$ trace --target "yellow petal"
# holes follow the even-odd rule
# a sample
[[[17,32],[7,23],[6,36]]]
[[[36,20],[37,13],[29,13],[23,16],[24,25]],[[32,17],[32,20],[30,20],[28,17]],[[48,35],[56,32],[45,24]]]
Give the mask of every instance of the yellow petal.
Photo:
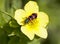
[[[19,9],[15,11],[15,16],[13,17],[17,20],[18,24],[23,25],[23,22],[26,16],[25,11],[21,9]]]
[[[34,1],[29,1],[25,6],[24,8],[28,15],[31,15],[33,13],[37,13],[39,10],[37,3]]]
[[[47,27],[45,26],[49,23],[49,19],[47,14],[43,12],[39,12],[37,18],[39,21],[40,27]]]
[[[44,28],[39,28],[41,29],[37,29],[35,32],[36,35],[42,38],[45,38],[46,40],[48,33],[47,35],[47,30]]]
[[[22,25],[21,30],[31,41],[34,37],[34,33],[32,29],[31,31],[28,26],[23,26]]]

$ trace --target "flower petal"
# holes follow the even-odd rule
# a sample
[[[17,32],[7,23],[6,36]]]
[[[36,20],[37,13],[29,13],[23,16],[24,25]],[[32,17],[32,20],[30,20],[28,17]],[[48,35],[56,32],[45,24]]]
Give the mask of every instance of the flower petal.
[[[28,15],[31,15],[33,13],[37,13],[39,10],[37,3],[34,1],[29,1],[25,6],[24,8]]]
[[[47,30],[44,28],[39,28],[41,29],[37,29],[35,33],[36,35],[42,38],[45,38],[46,40],[48,33],[47,35]]]
[[[15,11],[15,17],[13,17],[17,20],[18,24],[23,25],[23,22],[26,16],[25,13],[25,11],[21,9],[19,9]]]
[[[34,32],[31,30],[30,30],[28,26],[23,26],[22,25],[21,30],[31,41],[34,37]]]
[[[47,14],[43,12],[39,12],[38,15],[37,19],[39,20],[40,26],[41,27],[47,27],[45,26],[49,23],[49,19]]]

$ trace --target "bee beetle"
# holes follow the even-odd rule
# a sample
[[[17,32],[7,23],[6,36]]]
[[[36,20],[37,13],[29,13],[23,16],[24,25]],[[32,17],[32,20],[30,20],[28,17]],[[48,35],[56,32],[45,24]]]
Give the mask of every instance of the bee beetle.
[[[24,23],[26,24],[31,21],[37,18],[37,14],[35,13],[32,14],[32,15],[25,19]]]

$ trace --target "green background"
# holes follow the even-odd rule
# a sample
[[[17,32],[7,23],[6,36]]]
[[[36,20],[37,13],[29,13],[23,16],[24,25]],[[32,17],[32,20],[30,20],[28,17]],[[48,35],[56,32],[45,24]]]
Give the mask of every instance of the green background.
[[[14,17],[14,14],[15,10],[22,8],[23,10],[24,5],[30,0],[0,0],[0,44],[60,44],[60,0],[34,0],[32,1],[36,1],[39,6],[40,11],[43,11],[47,13],[49,17],[48,31],[48,38],[47,39],[43,39],[36,36],[35,36],[34,40],[30,41],[22,32],[21,34],[20,27],[22,26],[19,26],[13,17]],[[12,33],[13,31],[15,35],[9,36],[8,35]]]

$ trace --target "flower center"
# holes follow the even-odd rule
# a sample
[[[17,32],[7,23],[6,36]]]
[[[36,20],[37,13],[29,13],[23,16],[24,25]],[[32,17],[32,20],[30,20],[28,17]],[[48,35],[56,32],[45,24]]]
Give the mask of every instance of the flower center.
[[[37,13],[33,13],[33,14],[29,16],[29,17],[25,19],[24,24],[26,24],[30,22],[31,21],[32,21],[37,18]]]

